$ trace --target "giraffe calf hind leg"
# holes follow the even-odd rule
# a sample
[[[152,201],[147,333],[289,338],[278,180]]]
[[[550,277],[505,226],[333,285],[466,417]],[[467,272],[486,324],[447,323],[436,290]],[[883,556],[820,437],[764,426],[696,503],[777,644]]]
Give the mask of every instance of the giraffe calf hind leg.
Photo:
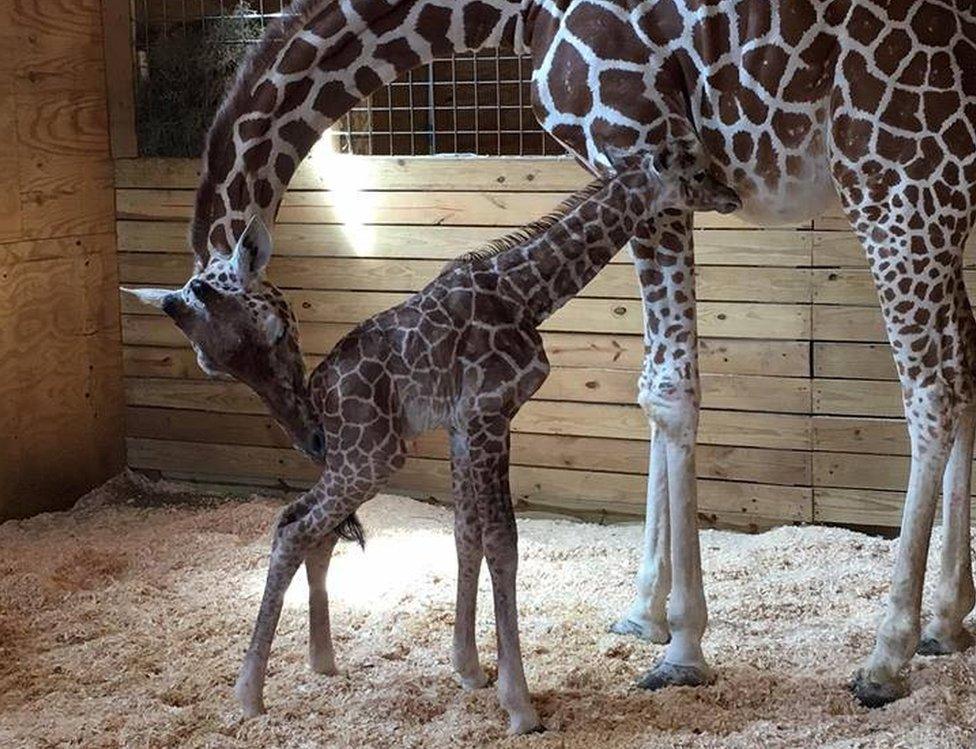
[[[452,654],[452,663],[464,690],[469,691],[486,687],[491,682],[480,665],[475,636],[475,624],[478,581],[483,557],[481,538],[481,527],[476,507],[472,506],[468,497],[459,494],[455,504],[455,539],[458,563],[458,573],[456,607]]]
[[[325,675],[335,675],[339,673],[336,663],[332,639],[326,579],[330,558],[339,537],[335,534],[329,534],[323,541],[309,549],[305,558],[305,562],[309,593],[309,666],[313,672]]]

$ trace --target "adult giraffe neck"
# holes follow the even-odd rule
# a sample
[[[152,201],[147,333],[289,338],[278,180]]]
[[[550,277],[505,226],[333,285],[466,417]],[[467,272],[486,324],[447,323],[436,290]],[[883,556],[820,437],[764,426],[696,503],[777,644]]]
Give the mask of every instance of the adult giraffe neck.
[[[211,251],[229,254],[251,216],[260,215],[272,226],[284,193],[297,167],[326,129],[362,99],[405,72],[437,58],[468,51],[502,48],[524,51],[525,21],[530,3],[511,0],[371,0],[306,0],[298,2],[284,20],[271,26],[244,63],[209,132],[192,224],[191,243],[200,265],[207,264]]]

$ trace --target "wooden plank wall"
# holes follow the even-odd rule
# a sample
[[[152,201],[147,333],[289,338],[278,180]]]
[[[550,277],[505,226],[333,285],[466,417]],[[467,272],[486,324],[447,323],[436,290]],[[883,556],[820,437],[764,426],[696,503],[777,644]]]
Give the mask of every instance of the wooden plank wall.
[[[762,231],[714,214],[700,216],[696,232],[704,397],[698,463],[702,520],[755,528],[800,521],[896,526],[906,472],[905,447],[893,367],[885,347],[870,280],[853,237],[837,215],[796,227]],[[587,180],[581,169],[565,159],[429,159],[334,157],[304,165],[279,215],[271,279],[286,290],[301,321],[305,349],[313,363],[350,327],[422,286],[448,258],[543,214]],[[586,515],[638,515],[643,511],[648,426],[635,401],[635,384],[642,357],[641,310],[635,277],[625,251],[543,328],[553,370],[549,380],[515,420],[513,441],[513,488],[523,507],[559,509]],[[123,327],[129,464],[179,478],[297,484],[313,479],[316,473],[285,441],[244,386],[205,380],[177,329],[166,318],[124,301]],[[116,168],[120,275],[126,284],[182,285],[192,264],[185,238],[197,175],[193,162],[123,159]],[[398,491],[444,496],[450,487],[444,435],[419,439],[415,456],[393,484]]]
[[[100,2],[88,0],[1,0],[0,5],[0,127],[6,138],[0,153],[0,438],[0,520],[63,507],[123,467],[122,392],[112,158],[110,154],[106,112],[105,73]]]

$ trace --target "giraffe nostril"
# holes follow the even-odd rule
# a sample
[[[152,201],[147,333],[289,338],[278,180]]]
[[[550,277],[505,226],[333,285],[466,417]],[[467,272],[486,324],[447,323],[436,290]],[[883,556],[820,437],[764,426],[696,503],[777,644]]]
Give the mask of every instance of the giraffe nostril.
[[[309,452],[315,457],[320,458],[324,457],[325,451],[325,440],[324,435],[321,430],[316,430],[312,435],[309,441]]]

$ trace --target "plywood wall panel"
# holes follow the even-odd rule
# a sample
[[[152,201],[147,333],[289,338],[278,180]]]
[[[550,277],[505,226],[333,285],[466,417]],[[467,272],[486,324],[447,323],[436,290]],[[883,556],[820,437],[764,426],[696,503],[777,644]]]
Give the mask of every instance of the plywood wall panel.
[[[117,265],[114,214],[113,168],[107,141],[105,80],[99,2],[95,0],[19,0],[0,7],[0,43],[4,46],[0,70],[0,129],[7,139],[0,153],[0,412],[0,520],[68,507],[81,494],[110,477],[124,465],[123,421]]]

